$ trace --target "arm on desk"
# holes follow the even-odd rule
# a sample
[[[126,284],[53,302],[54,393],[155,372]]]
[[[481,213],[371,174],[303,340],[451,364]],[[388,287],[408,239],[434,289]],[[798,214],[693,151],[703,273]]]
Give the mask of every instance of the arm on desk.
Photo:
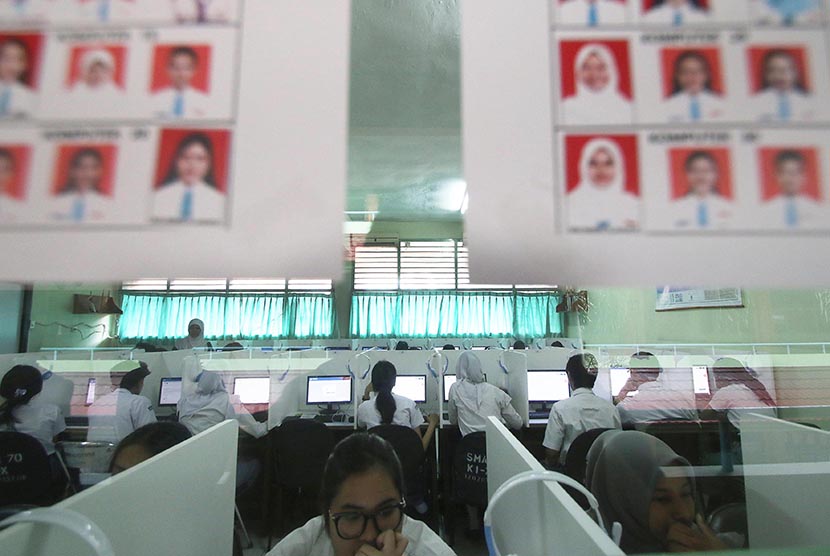
[[[427,418],[427,424],[428,422],[427,430],[422,434],[419,427],[414,429],[421,439],[424,451],[426,451],[428,448],[440,419],[437,414],[430,414]]]

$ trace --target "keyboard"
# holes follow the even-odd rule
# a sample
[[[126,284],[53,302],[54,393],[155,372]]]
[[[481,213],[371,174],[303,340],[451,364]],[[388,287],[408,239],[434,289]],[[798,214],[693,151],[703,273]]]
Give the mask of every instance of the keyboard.
[[[549,417],[550,412],[548,411],[530,411],[529,414],[529,419],[548,419]]]

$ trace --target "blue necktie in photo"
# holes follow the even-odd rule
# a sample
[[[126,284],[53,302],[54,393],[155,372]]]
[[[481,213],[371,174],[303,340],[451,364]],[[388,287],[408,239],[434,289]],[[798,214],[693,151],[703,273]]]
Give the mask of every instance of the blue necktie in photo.
[[[19,16],[25,15],[26,11],[27,5],[28,0],[14,0],[14,4],[16,11]]]
[[[5,116],[9,115],[10,111],[11,99],[11,89],[6,86],[0,94],[0,116]]]
[[[690,102],[690,120],[694,122],[695,121],[700,121],[702,117],[702,112],[699,98],[696,96],[692,96]]]
[[[177,91],[174,96],[174,100],[173,104],[172,113],[174,117],[184,117],[184,100],[183,93]]]
[[[110,0],[99,0],[98,11],[98,17],[101,22],[108,22],[110,17]]]
[[[180,210],[180,219],[186,221],[192,219],[193,203],[193,194],[192,189],[188,187],[182,199]]]
[[[594,2],[589,5],[588,16],[588,26],[597,26],[599,22],[598,8],[596,2]]]
[[[796,205],[796,201],[795,197],[790,197],[787,199],[786,210],[786,223],[788,228],[793,228],[798,226],[798,210]]]
[[[85,201],[81,196],[74,201],[72,209],[72,220],[76,222],[82,222],[85,217]]]
[[[679,9],[674,11],[673,20],[673,25],[676,26],[681,26],[683,23],[683,15],[682,13]]]
[[[708,227],[709,219],[708,208],[705,201],[701,201],[698,206],[697,217],[698,225],[701,227]]]
[[[790,120],[792,115],[791,105],[788,97],[786,93],[780,93],[778,97],[778,116],[780,120],[785,121]]]

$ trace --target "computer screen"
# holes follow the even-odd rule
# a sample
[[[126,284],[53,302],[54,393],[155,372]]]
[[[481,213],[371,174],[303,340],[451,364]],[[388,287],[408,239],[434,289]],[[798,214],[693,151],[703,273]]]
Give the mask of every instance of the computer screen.
[[[528,371],[528,402],[555,402],[569,398],[570,394],[570,388],[566,371],[541,370],[543,371]]]
[[[619,395],[620,391],[630,378],[630,371],[628,368],[614,367],[609,368],[610,380],[611,395],[615,396]]]
[[[392,391],[393,393],[410,399],[418,403],[424,403],[426,400],[426,375],[398,375],[396,378],[396,384]]]
[[[233,383],[233,395],[238,396],[243,404],[265,404],[269,403],[270,391],[270,377],[235,377]]]
[[[457,379],[456,375],[443,375],[444,395],[444,402],[449,402],[449,393],[451,386],[455,383]],[[485,383],[487,380],[486,373],[483,376]]]
[[[700,366],[693,366],[692,371],[694,394],[710,394],[710,389],[708,368],[705,364]]]
[[[352,400],[352,385],[351,376],[347,375],[338,375],[334,376],[309,376],[307,382],[307,404],[311,405],[318,404],[325,404],[350,403]]]
[[[182,377],[162,377],[161,379],[159,391],[159,401],[158,406],[163,407],[176,406],[181,396],[182,388]]]
[[[89,378],[88,381],[87,391],[85,403],[88,406],[94,403],[95,398],[96,378]]]

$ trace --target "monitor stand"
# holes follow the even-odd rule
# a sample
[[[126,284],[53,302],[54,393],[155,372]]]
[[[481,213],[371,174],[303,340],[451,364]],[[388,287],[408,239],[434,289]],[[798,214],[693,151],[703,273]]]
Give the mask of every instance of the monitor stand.
[[[319,419],[323,422],[332,422],[333,417],[339,410],[339,405],[336,409],[335,404],[327,403],[325,408],[319,409],[318,414]]]

